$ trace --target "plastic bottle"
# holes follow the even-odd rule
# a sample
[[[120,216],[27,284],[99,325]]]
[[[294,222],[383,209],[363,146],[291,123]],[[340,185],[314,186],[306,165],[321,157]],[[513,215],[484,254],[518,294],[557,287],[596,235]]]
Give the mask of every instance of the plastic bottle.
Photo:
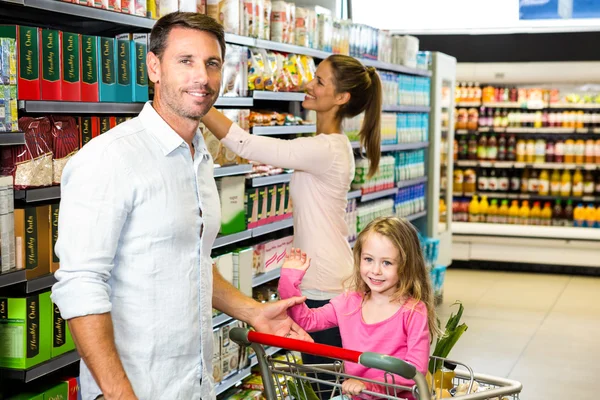
[[[478,151],[478,147],[477,140],[475,136],[476,135],[471,135],[468,142],[468,160],[477,160]]]
[[[481,169],[481,171],[478,177],[477,186],[478,191],[481,192],[487,192],[489,189],[489,181],[488,176],[487,169],[483,168],[485,169]]]
[[[573,226],[576,227],[584,227],[585,225],[585,210],[583,204],[578,204],[574,211],[573,218]]]
[[[560,195],[564,197],[567,197],[571,195],[572,185],[572,180],[570,172],[568,170],[564,170],[562,175],[561,178],[561,191]]]
[[[477,152],[477,159],[479,160],[483,160],[483,161],[487,160],[487,146],[488,140],[486,135],[482,134],[479,139],[478,143]]]
[[[562,226],[563,210],[560,199],[556,199],[555,205],[552,211],[552,226]]]
[[[469,222],[473,222],[474,223],[479,222],[479,204],[477,194],[472,197],[471,203],[470,201],[468,210],[469,214]]]
[[[496,161],[498,158],[498,143],[497,138],[495,134],[492,134],[488,140],[487,145],[487,159],[492,161]]]
[[[555,146],[553,141],[549,139],[546,143],[545,157],[545,161],[549,163],[554,162],[555,157],[554,156],[555,150]]]
[[[500,161],[505,161],[507,158],[507,140],[505,135],[501,134],[499,137],[498,142],[498,154],[497,159]]]
[[[576,169],[575,173],[573,175],[572,191],[572,195],[575,197],[582,197],[583,195],[583,190],[584,186],[583,181],[583,174],[582,174],[580,169]]]
[[[463,170],[459,169],[455,169],[454,174],[453,193],[458,195],[462,195],[464,191],[464,174]]]
[[[525,140],[521,139],[519,139],[516,144],[516,161],[519,162],[525,162],[526,158],[527,147],[526,144]]]
[[[561,176],[558,169],[554,169],[552,173],[550,180],[550,194],[553,196],[558,196],[560,195],[561,187]]]
[[[535,143],[535,157],[534,162],[537,163],[544,163],[545,161],[546,141],[542,138],[538,138]]]
[[[587,139],[585,143],[585,158],[584,162],[587,164],[593,164],[595,160],[595,143],[593,139]]]
[[[513,193],[519,193],[521,188],[521,178],[519,172],[520,171],[515,170],[511,171],[510,184],[509,192]]]
[[[579,139],[575,141],[574,148],[575,163],[580,165],[584,163],[585,159],[585,143],[583,139]]]
[[[568,139],[565,141],[564,156],[564,162],[567,163],[574,163],[575,161],[575,143],[573,139]]]
[[[574,225],[573,224],[574,216],[574,212],[572,200],[567,200],[567,203],[563,211],[563,216],[561,226],[569,227]]]
[[[521,207],[519,210],[519,223],[523,225],[529,225],[530,223],[530,218],[531,210],[529,206],[529,201],[525,199],[522,203]]]
[[[506,170],[502,170],[500,171],[500,175],[498,178],[498,191],[502,193],[508,193],[508,192],[510,188],[510,182],[508,174]]]
[[[531,194],[538,194],[539,190],[539,175],[538,171],[534,169],[531,173],[530,177],[528,181],[528,187],[527,192]]]
[[[542,126],[542,112],[540,111],[536,111],[534,117],[534,128],[541,128]]]
[[[585,227],[590,228],[594,228],[596,224],[596,210],[593,204],[588,204],[588,205],[585,210]]]
[[[538,226],[541,225],[541,212],[540,201],[535,201],[531,210],[529,219],[530,225]]]
[[[597,139],[595,143],[595,151],[594,149],[595,157],[595,162],[596,164],[600,164],[600,139]]]
[[[544,226],[551,226],[552,212],[551,203],[547,201],[544,205],[544,207],[541,212],[541,225]]]
[[[518,200],[513,200],[510,209],[509,207],[508,217],[509,215],[508,222],[510,224],[518,224],[519,222],[519,209]]]
[[[600,228],[600,206],[596,208],[596,219],[595,228]]]
[[[496,169],[492,169],[490,172],[488,180],[489,184],[489,191],[492,192],[496,192],[498,189],[498,178]]]
[[[492,199],[491,203],[487,211],[487,215],[486,222],[489,223],[498,223],[498,211],[499,211],[497,203],[497,199]]]
[[[583,194],[586,196],[592,196],[594,193],[595,186],[594,181],[593,175],[592,175],[591,171],[587,170],[584,176],[583,181]]]
[[[599,172],[596,178],[595,189],[595,193],[596,195],[600,195],[600,174]]]
[[[564,140],[560,139],[556,141],[554,151],[554,162],[559,163],[565,163],[564,159],[565,147]]]
[[[477,181],[476,171],[470,168],[464,171],[464,180],[463,187],[464,193],[466,193],[471,194],[476,192],[477,187],[476,183]]]
[[[482,195],[480,203],[479,201],[479,222],[486,222],[488,212],[490,205],[486,195]]]
[[[511,135],[508,139],[507,144],[507,160],[510,161],[515,161],[516,159],[516,153],[517,143],[515,135]],[[596,146],[597,150],[600,151],[600,140],[599,140]],[[600,154],[596,153],[596,160],[600,160]],[[598,162],[600,163],[600,161],[597,161]]]
[[[508,200],[504,199],[503,201],[502,199],[501,205],[498,210],[497,224],[498,223],[503,224],[507,224],[508,222],[509,209],[508,204]]]
[[[538,191],[539,195],[544,196],[548,196],[550,192],[550,178],[549,174],[547,170],[542,170],[542,171],[539,176],[538,183]]]
[[[528,192],[529,188],[529,170],[525,169],[521,177],[521,183],[520,192],[524,194],[525,194]]]
[[[533,163],[535,160],[535,142],[533,139],[529,139],[526,143],[526,153],[525,162],[529,163]]]

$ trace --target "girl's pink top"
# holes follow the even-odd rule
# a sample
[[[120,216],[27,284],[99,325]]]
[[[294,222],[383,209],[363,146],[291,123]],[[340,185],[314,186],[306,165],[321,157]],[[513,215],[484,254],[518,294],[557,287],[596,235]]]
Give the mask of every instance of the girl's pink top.
[[[356,292],[349,292],[333,298],[328,305],[315,309],[310,309],[303,303],[287,310],[292,319],[308,332],[318,331],[338,326],[339,327],[344,348],[362,352],[374,352],[399,358],[414,365],[422,374],[426,375],[430,351],[430,341],[426,305],[422,302],[408,301],[390,318],[374,324],[366,324],[362,317],[362,295]],[[299,288],[304,272],[298,270],[283,268],[279,284],[280,296],[284,299],[301,295]],[[353,363],[345,363],[345,372],[350,375],[385,382],[384,371],[372,369]],[[395,384],[412,387],[415,382],[395,375]],[[386,388],[379,385],[366,383],[368,390],[385,394]],[[401,397],[412,398],[406,391]]]

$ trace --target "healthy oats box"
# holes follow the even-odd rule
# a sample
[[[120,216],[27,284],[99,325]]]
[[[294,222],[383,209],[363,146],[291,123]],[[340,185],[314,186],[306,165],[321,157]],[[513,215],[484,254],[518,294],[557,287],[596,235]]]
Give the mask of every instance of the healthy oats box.
[[[133,38],[131,42],[131,62],[130,64],[132,69],[131,73],[132,83],[132,102],[145,102],[149,100],[148,85],[148,79],[146,63],[146,58],[148,47],[148,34],[133,34]]]
[[[42,53],[41,61],[42,78],[41,82],[42,88],[42,100],[50,100],[58,101],[62,100],[61,63],[62,59],[61,54],[61,47],[59,31],[51,29],[40,29],[41,54]]]
[[[99,102],[98,59],[97,36],[83,35],[81,37],[81,101],[88,102]]]
[[[95,121],[94,117],[89,116],[79,117],[80,138],[81,142],[80,144],[80,148],[89,142],[93,137],[97,136],[97,131],[99,130],[99,126],[95,126]],[[93,133],[96,132],[96,134]]]
[[[50,291],[36,295],[14,298],[0,297],[0,367],[15,369],[26,369],[51,359],[52,330],[51,323],[51,306]]]
[[[50,255],[50,248],[49,205],[44,206],[20,208],[14,210],[15,223],[16,259],[17,268],[26,270],[26,276],[28,280],[37,277],[46,275],[50,273],[49,263]]]
[[[59,269],[60,263],[59,259],[55,252],[55,248],[58,237],[58,226],[59,208],[60,206],[58,202],[57,204],[52,204],[49,206],[50,210],[50,248],[49,257],[50,273],[54,273]]]
[[[62,57],[61,70],[62,76],[61,80],[62,88],[62,101],[81,101],[81,35],[73,33],[60,32],[62,48]]]
[[[99,134],[103,134],[107,132],[111,129],[111,117],[109,116],[100,116],[99,119]]]
[[[56,304],[52,303],[51,310],[52,337],[51,346],[51,357],[53,358],[73,350],[75,349],[75,345],[66,320],[63,319]]]
[[[99,102],[117,102],[117,97],[116,63],[117,59],[115,50],[116,48],[116,41],[114,38],[104,37],[97,37],[97,49],[98,53],[97,57],[99,77],[98,81],[99,89]]]
[[[117,56],[117,92],[116,96],[117,102],[132,102],[133,90],[132,79],[131,55],[130,34],[122,34],[116,36]]]

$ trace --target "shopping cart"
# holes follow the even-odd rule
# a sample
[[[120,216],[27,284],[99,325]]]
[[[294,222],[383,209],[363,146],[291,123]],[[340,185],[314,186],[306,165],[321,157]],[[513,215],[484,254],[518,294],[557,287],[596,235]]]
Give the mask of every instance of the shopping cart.
[[[297,400],[317,400],[325,395],[332,398],[341,394],[342,381],[351,378],[373,383],[382,387],[385,393],[366,391],[361,392],[374,398],[394,400],[407,397],[407,393],[419,400],[435,399],[424,376],[412,365],[402,360],[389,356],[368,352],[363,353],[331,346],[311,343],[299,340],[260,333],[244,328],[235,328],[230,331],[230,338],[241,346],[251,346],[256,355],[263,382],[266,400],[288,400],[291,396]],[[521,382],[480,374],[475,374],[470,367],[462,363],[432,356],[434,363],[451,363],[464,368],[454,370],[455,376],[452,381],[458,389],[454,397],[463,400],[517,400],[522,388]],[[266,355],[263,346],[272,346],[295,352],[306,353],[333,359],[331,364],[304,365],[295,357],[288,353],[283,360]],[[366,367],[384,371],[385,382],[375,381],[345,374],[343,362],[357,363]],[[393,374],[415,381],[413,388],[396,384]],[[323,374],[327,374],[333,379],[322,379]]]

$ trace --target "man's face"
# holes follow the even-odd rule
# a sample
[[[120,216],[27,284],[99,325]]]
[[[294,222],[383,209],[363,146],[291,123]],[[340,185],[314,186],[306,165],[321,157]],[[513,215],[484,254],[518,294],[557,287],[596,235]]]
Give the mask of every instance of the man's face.
[[[167,44],[160,60],[150,52],[149,59],[149,77],[155,84],[155,97],[173,113],[187,119],[200,120],[210,109],[218,98],[221,80],[222,63],[221,50],[218,40],[210,33],[201,31],[177,27],[172,29],[168,37]]]

